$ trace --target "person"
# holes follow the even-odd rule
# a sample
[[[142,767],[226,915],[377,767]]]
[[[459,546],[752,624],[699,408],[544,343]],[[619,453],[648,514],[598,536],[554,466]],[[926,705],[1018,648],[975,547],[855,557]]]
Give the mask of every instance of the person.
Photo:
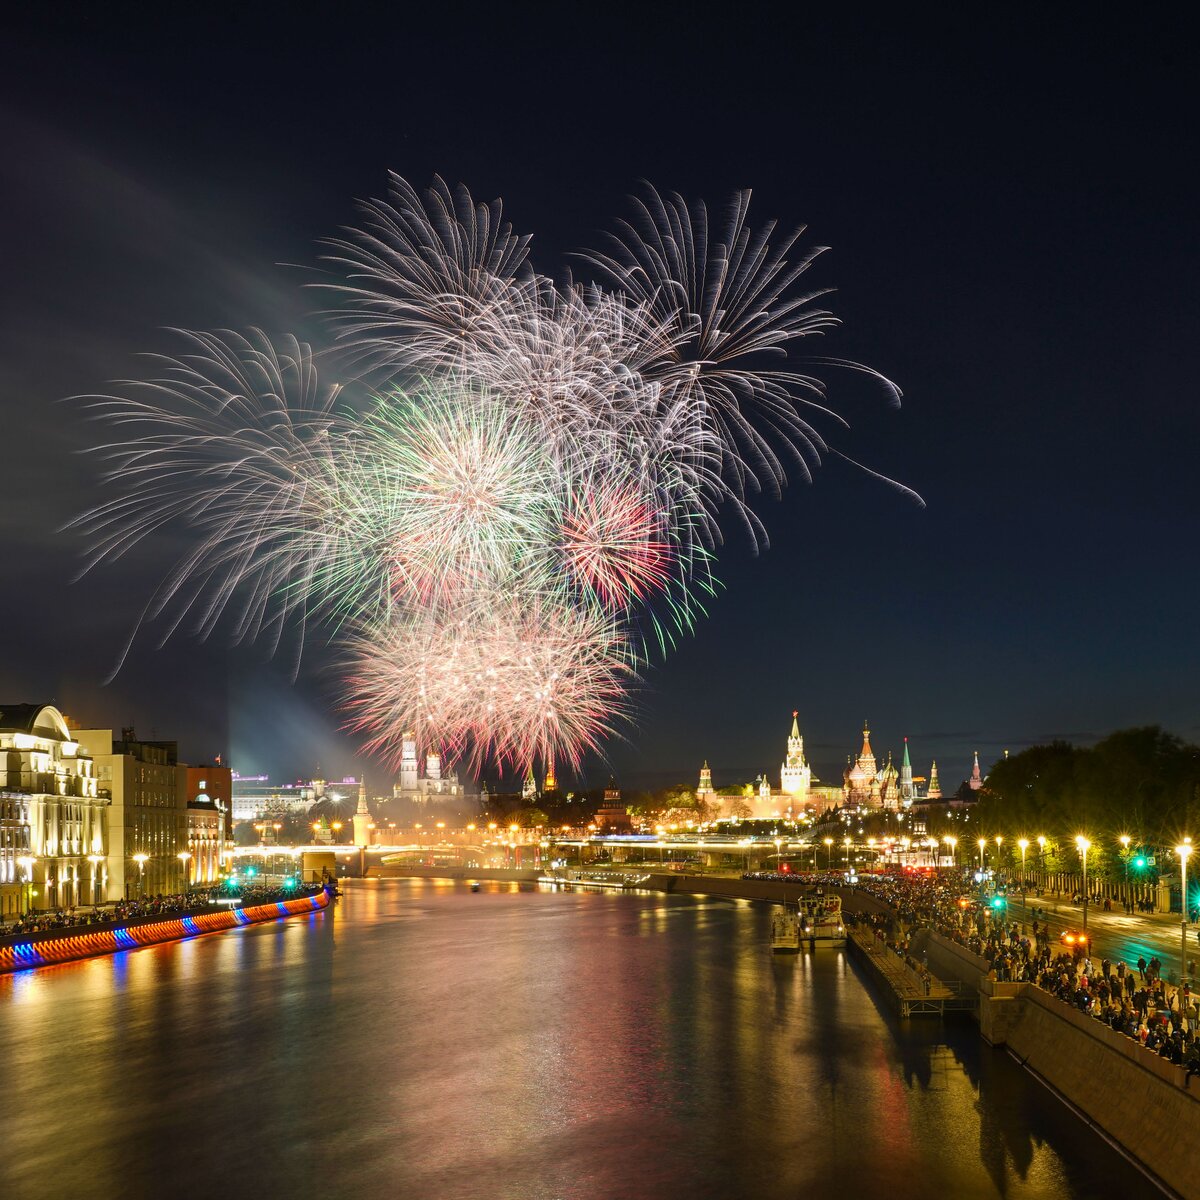
[[[1144,956],[1139,956],[1137,963],[1137,967],[1141,978],[1144,982],[1146,975],[1147,962]]]

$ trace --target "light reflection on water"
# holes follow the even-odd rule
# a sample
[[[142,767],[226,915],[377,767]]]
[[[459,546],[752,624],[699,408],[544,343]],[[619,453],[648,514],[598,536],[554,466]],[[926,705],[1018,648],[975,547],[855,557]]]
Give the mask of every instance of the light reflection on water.
[[[14,1198],[331,1194],[444,1198],[794,1197],[820,1192],[908,1197],[1075,1197],[1145,1192],[1145,1181],[1004,1055],[982,1045],[972,1024],[896,1023],[878,1007],[842,951],[771,957],[767,907],[649,895],[544,892],[495,883],[474,895],[463,885],[398,880],[352,884],[338,910],[0,980],[0,1060],[6,1105],[0,1195]]]

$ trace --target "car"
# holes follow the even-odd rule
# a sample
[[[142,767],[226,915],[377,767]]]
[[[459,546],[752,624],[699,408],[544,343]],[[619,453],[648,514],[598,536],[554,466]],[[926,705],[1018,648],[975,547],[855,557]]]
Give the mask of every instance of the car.
[[[1064,929],[1060,936],[1060,941],[1063,945],[1073,949],[1084,950],[1090,945],[1090,935],[1083,931],[1072,929]]]

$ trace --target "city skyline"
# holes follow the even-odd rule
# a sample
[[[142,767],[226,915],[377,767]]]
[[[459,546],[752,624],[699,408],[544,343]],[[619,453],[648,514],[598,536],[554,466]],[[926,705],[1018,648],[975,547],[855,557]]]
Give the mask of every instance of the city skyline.
[[[364,760],[336,716],[325,655],[312,644],[293,687],[289,661],[214,639],[140,640],[113,685],[101,686],[175,546],[159,546],[72,586],[82,547],[60,529],[92,500],[99,472],[82,451],[96,439],[77,409],[60,401],[137,370],[137,352],[167,348],[161,325],[243,326],[271,311],[276,330],[313,326],[303,285],[315,242],[353,218],[349,197],[378,194],[389,167],[423,184],[437,173],[504,200],[555,258],[577,245],[645,179],[716,203],[746,185],[761,216],[808,223],[804,244],[833,246],[810,273],[845,324],[827,338],[829,354],[870,363],[905,391],[899,413],[850,373],[829,382],[854,419],[847,454],[921,492],[924,511],[839,459],[828,460],[813,483],[757,505],[772,544],[756,557],[734,532],[715,569],[723,585],[694,633],[646,675],[634,726],[586,776],[690,781],[704,757],[730,771],[774,769],[779,715],[799,707],[810,754],[825,779],[845,759],[864,714],[895,750],[906,733],[922,763],[937,758],[951,787],[976,748],[988,759],[1056,736],[1087,743],[1118,727],[1156,723],[1191,741],[1200,730],[1190,606],[1196,568],[1176,548],[1200,505],[1190,463],[1194,246],[1184,240],[1192,168],[1170,151],[1183,131],[1182,78],[1143,55],[1132,104],[1098,86],[1126,53],[1103,33],[1052,24],[1031,44],[1016,23],[966,54],[952,33],[913,26],[843,62],[812,53],[803,82],[780,76],[781,54],[747,31],[717,49],[654,27],[634,50],[597,38],[589,51],[597,67],[654,57],[663,81],[638,96],[637,120],[673,131],[632,148],[606,130],[636,116],[624,100],[602,115],[582,101],[567,139],[561,114],[480,81],[457,79],[459,104],[489,102],[495,127],[533,130],[544,147],[534,171],[446,117],[436,67],[409,63],[403,80],[361,84],[381,105],[301,90],[270,112],[274,138],[232,118],[298,60],[256,62],[256,75],[196,104],[184,78],[150,56],[128,55],[125,88],[101,85],[88,40],[32,21],[17,31],[21,63],[4,83],[3,107],[16,151],[3,169],[6,227],[29,231],[13,249],[0,397],[23,453],[5,476],[4,530],[22,573],[0,602],[6,627],[23,630],[0,674],[9,701],[52,701],[79,719],[177,738],[192,759],[226,750],[233,765],[279,776],[321,764],[333,774],[355,773]],[[696,68],[737,71],[743,87],[682,128],[678,84]],[[813,49],[839,41],[837,18],[798,18],[793,33]],[[991,80],[1011,57],[1024,83],[999,104]],[[718,168],[702,153],[711,136],[736,132]],[[125,33],[115,26],[95,35],[119,58]],[[583,165],[571,148],[591,139],[604,151]],[[352,47],[335,39],[321,54],[348,63]],[[259,730],[269,711],[273,736],[268,754]],[[171,37],[168,17],[142,37]],[[204,55],[204,33],[178,53]]]

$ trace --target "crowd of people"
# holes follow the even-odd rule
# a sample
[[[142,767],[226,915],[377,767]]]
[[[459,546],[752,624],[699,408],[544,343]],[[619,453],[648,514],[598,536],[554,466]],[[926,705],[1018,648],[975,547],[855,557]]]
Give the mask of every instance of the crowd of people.
[[[244,907],[310,894],[313,889],[300,887],[282,888],[275,882],[230,888],[226,886],[196,889],[186,893],[164,894],[87,908],[72,907],[50,911],[36,911],[23,915],[13,922],[0,924],[0,936],[9,937],[102,925],[106,926],[135,919],[186,914],[211,908],[220,900],[238,899]]]
[[[925,875],[869,875],[859,879],[856,889],[889,905],[891,913],[860,914],[858,919],[872,925],[887,947],[910,962],[910,931],[924,925],[975,953],[988,963],[988,977],[1002,982],[1029,982],[1134,1040],[1161,1057],[1187,1068],[1187,1078],[1200,1073],[1200,1045],[1197,994],[1186,980],[1164,979],[1160,960],[1139,958],[1135,965],[1104,959],[1096,965],[1083,941],[1067,949],[1054,943],[1046,921],[1035,919],[1028,925],[1007,919],[1001,910],[972,902],[953,881]]]

